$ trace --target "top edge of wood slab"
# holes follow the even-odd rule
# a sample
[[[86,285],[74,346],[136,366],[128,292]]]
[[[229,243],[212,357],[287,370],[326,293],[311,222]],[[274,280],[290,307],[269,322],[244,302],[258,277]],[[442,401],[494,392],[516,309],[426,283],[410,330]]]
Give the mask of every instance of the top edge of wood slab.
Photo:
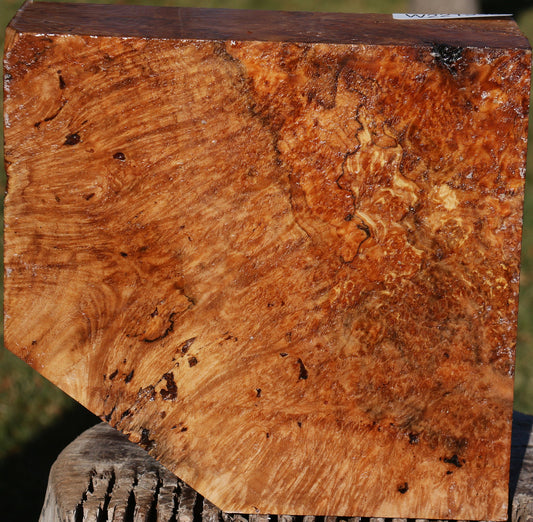
[[[530,48],[527,38],[521,33],[515,21],[510,18],[435,20],[394,20],[391,14],[362,14],[272,11],[121,5],[80,4],[38,2],[25,4],[8,26],[18,32],[45,34],[71,34],[92,36],[133,37],[167,39],[264,41],[284,41],[291,42],[384,45],[426,45],[450,43],[456,46],[492,48]]]

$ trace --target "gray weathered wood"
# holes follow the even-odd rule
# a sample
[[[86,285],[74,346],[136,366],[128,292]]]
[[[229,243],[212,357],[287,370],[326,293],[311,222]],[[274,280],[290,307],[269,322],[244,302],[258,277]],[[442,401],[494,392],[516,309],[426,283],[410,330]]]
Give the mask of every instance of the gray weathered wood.
[[[223,512],[173,475],[137,445],[130,442],[120,433],[103,422],[84,432],[61,453],[51,469],[45,501],[39,522],[90,522],[103,520],[119,522],[171,522],[273,522],[273,517],[266,515],[237,515]],[[533,520],[533,437],[532,433],[533,417],[515,412],[513,420],[513,431],[510,488],[511,522],[528,522]],[[277,522],[295,522],[296,516],[280,515]],[[339,522],[361,522],[358,517],[338,519]],[[319,517],[305,516],[302,522],[316,522]],[[337,517],[326,517],[323,522],[336,522]],[[384,518],[373,518],[369,522],[385,522]],[[406,522],[406,519],[392,519],[392,522]]]

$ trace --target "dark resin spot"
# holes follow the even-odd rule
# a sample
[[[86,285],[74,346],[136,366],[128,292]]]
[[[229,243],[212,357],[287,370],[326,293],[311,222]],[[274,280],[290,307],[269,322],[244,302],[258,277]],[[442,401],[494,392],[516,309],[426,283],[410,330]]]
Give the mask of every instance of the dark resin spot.
[[[160,391],[160,394],[163,400],[175,400],[177,397],[178,389],[174,379],[174,376],[172,372],[169,372],[165,374],[164,373],[163,378],[166,382],[167,388]]]
[[[125,252],[120,252],[120,254],[122,257],[126,257],[129,255]]]
[[[121,161],[125,161],[126,157],[125,157],[124,153],[120,152],[116,152],[113,156],[113,158]]]
[[[432,55],[435,59],[437,63],[441,66],[445,68],[453,74],[455,74],[456,70],[457,62],[461,59],[463,52],[463,48],[444,44],[434,43],[432,49]]]
[[[256,391],[256,397],[258,398],[262,397],[261,396],[262,391],[261,388],[257,388]]]
[[[419,435],[416,433],[409,433],[409,443],[414,445],[419,443]]]
[[[458,468],[462,467],[464,460],[462,463],[459,459],[458,455],[456,454],[449,458],[445,458],[442,460],[446,463],[451,464],[457,467]]]
[[[73,146],[78,144],[79,142],[80,144],[81,139],[78,133],[74,133],[67,135],[64,144],[65,145]]]
[[[308,377],[308,372],[302,360],[299,357],[298,361],[299,367],[299,380],[306,380]]]
[[[116,377],[118,373],[118,369],[113,372],[113,373],[109,375],[109,379],[112,380]]]
[[[104,416],[104,420],[107,422],[109,422],[110,421],[115,410],[115,408],[113,408],[109,413]]]
[[[404,483],[399,486],[398,485],[398,490],[401,494],[405,494],[408,491],[409,487],[407,482],[404,482]]]
[[[134,374],[134,370],[130,370],[132,371],[125,377],[125,383],[129,383],[132,379]]]
[[[196,338],[196,336],[185,341],[181,347],[181,351],[183,354],[187,353],[190,347],[194,342]]]
[[[149,438],[150,434],[150,430],[145,428],[141,428],[141,436],[140,445],[141,445],[147,450],[151,449],[154,445],[154,441],[153,440]]]
[[[196,366],[198,363],[198,361],[196,357],[190,357],[188,361],[190,367]]]

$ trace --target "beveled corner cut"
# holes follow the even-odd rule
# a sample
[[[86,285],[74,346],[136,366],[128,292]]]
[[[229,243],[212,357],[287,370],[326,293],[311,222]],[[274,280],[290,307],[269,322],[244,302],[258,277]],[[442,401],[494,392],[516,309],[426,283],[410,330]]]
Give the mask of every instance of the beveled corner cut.
[[[7,347],[76,399],[146,448],[171,470],[225,511],[319,515],[506,520],[521,226],[529,92],[530,49],[512,20],[401,22],[387,16],[256,12],[34,3],[25,6],[8,28],[5,64],[5,153],[9,182],[5,211],[5,340]]]

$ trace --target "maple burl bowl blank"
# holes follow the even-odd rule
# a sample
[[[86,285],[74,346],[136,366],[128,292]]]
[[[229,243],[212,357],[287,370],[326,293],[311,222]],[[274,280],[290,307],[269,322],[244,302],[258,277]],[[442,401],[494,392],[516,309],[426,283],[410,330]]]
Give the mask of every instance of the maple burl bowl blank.
[[[7,29],[5,61],[5,157],[9,179],[5,210],[5,345],[78,401],[139,443],[173,472],[224,511],[300,515],[505,520],[507,509],[521,228],[529,94],[530,48],[512,20],[394,21],[391,16],[288,13],[35,3],[24,6]]]

